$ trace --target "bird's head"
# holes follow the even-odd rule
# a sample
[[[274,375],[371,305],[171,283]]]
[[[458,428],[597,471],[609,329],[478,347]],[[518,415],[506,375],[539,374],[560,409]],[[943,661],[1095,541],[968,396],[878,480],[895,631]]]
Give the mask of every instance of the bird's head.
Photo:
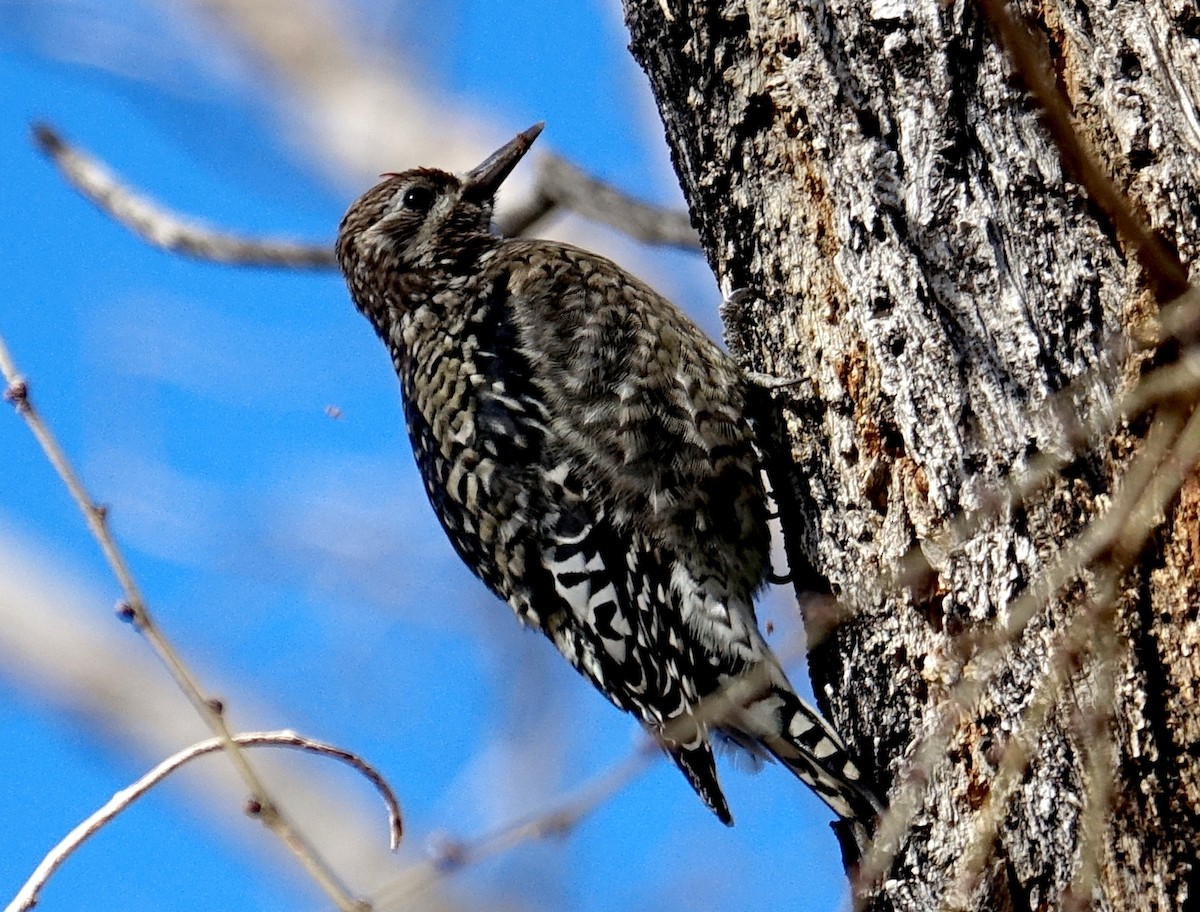
[[[462,243],[489,233],[495,193],[544,128],[540,122],[515,137],[476,167],[459,176],[426,167],[382,175],[386,178],[352,204],[339,226],[336,250],[339,262],[357,299],[356,283],[361,281],[364,270],[406,271],[436,265],[439,259],[453,257]]]

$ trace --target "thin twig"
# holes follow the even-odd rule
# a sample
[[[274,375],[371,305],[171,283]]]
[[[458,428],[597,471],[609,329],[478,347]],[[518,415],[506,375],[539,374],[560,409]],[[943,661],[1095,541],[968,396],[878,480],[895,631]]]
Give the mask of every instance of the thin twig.
[[[309,874],[342,911],[358,910],[359,906],[316,850],[283,815],[268,793],[263,782],[231,735],[221,701],[206,696],[196,678],[150,615],[138,586],[108,527],[108,511],[92,500],[63,451],[30,400],[28,385],[18,370],[4,342],[0,336],[0,371],[8,385],[5,397],[15,405],[78,506],[126,597],[119,607],[119,614],[144,636],[203,720],[223,744],[232,763],[251,793],[258,819],[286,844]]]
[[[525,842],[566,835],[591,813],[636,778],[658,754],[657,745],[648,741],[644,747],[621,763],[604,772],[545,812],[510,823],[474,840],[443,840],[437,848],[435,856],[402,872],[372,897],[372,907],[382,910],[390,909],[401,900],[410,899],[455,872],[489,857],[508,851]]]
[[[1127,417],[1132,417],[1158,406],[1182,402],[1195,402],[1200,400],[1200,346],[1187,346],[1176,361],[1158,368],[1141,378],[1122,403],[1123,414]]]
[[[73,852],[151,789],[187,763],[197,758],[224,749],[222,739],[213,738],[190,746],[165,759],[132,784],[116,793],[104,804],[69,832],[42,860],[29,878],[6,908],[5,912],[25,912],[37,903],[40,893],[51,877]],[[332,745],[302,736],[290,731],[244,733],[234,736],[233,741],[243,748],[264,746],[292,748],[340,760],[363,774],[377,790],[386,805],[392,850],[396,850],[402,837],[402,821],[400,807],[393,791],[380,774],[359,756]]]
[[[1079,829],[1079,864],[1063,899],[1062,908],[1066,911],[1093,909],[1095,885],[1098,881],[1104,844],[1103,838],[1111,808],[1115,774],[1111,739],[1116,693],[1117,635],[1113,623],[1098,625],[1095,640],[1094,696],[1090,715],[1082,720],[1084,730],[1080,739],[1087,759],[1085,767],[1083,806]]]

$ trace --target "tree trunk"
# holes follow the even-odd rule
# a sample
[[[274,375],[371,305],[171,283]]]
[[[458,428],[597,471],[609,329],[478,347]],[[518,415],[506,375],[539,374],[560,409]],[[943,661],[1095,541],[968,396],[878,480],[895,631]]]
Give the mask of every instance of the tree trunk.
[[[797,505],[784,519],[790,547],[837,598],[843,617],[823,638],[809,621],[815,690],[906,825],[879,873],[861,886],[861,903],[872,909],[1182,909],[1196,898],[1200,780],[1198,523],[1200,487],[1192,476],[1124,561],[1098,524],[1144,453],[1185,424],[1191,407],[1106,421],[1120,397],[1165,355],[1132,354],[1116,341],[1147,320],[1169,296],[1065,158],[977,6],[970,2],[710,0],[624,0],[633,52],[650,77],[685,194],[722,291],[754,290],[727,314],[727,340],[757,370],[804,380],[779,394],[795,469]],[[1074,124],[1108,175],[1184,264],[1192,262],[1200,236],[1196,157],[1200,149],[1200,13],[1182,0],[1086,2],[1020,7],[1068,99]],[[1035,474],[1047,462],[1058,469],[1039,485]],[[1045,583],[1064,562],[1062,587]]]

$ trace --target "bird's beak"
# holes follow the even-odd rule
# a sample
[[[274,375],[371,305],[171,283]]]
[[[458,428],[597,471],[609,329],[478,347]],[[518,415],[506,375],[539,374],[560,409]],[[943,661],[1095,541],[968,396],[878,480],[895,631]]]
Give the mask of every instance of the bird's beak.
[[[520,134],[490,155],[486,160],[463,176],[464,186],[463,196],[482,203],[493,198],[499,187],[530,148],[544,127],[544,122],[539,122]]]

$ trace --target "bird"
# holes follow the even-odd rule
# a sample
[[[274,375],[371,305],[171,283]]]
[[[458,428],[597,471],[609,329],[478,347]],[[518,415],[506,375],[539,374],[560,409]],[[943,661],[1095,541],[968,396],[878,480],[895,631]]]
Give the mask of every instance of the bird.
[[[433,510],[462,561],[529,627],[538,630],[613,704],[638,718],[721,822],[733,823],[718,777],[712,745],[719,740],[780,761],[842,818],[869,821],[881,808],[837,732],[797,694],[758,628],[753,601],[769,572],[768,503],[749,405],[751,384],[741,369],[677,307],[609,259],[565,243],[498,236],[491,227],[495,195],[544,128],[539,122],[462,175],[427,167],[388,173],[350,206],[339,227],[335,252],[353,301],[386,346],[398,377],[411,446]]]

